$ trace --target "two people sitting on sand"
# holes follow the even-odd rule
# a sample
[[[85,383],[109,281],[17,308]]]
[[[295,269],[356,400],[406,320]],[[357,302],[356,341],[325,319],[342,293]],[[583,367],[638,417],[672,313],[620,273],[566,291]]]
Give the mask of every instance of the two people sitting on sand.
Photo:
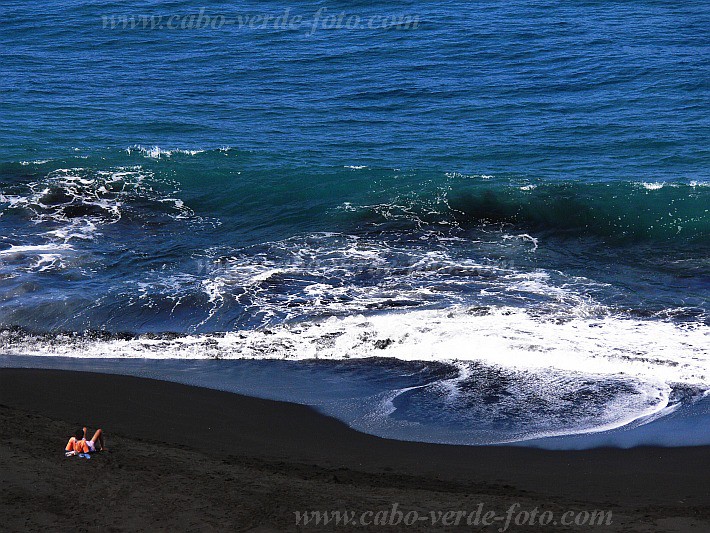
[[[97,429],[91,440],[86,440],[87,428],[85,427],[80,430],[77,430],[74,436],[70,438],[66,446],[65,451],[70,453],[73,452],[76,454],[89,453],[93,453],[99,451],[106,451],[102,429]]]

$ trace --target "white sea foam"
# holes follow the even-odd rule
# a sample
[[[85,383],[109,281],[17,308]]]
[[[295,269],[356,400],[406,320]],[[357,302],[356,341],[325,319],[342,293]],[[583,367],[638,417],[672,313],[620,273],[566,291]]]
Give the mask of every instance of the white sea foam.
[[[710,181],[700,180],[691,180],[689,181],[673,181],[665,182],[667,181],[645,182],[638,182],[635,184],[644,188],[644,189],[652,191],[661,189],[665,187],[672,188],[676,188],[686,186],[695,188],[698,187],[705,187],[710,186]]]
[[[67,223],[53,230],[47,231],[45,235],[57,240],[67,243],[73,240],[92,240],[98,234],[96,224],[88,219],[77,219],[75,220],[67,221]]]
[[[20,161],[21,166],[27,166],[32,164],[37,165],[45,164],[51,161],[50,159],[37,159],[39,160],[25,161]]]
[[[520,241],[529,242],[533,244],[533,250],[538,250],[538,238],[532,236],[528,234],[520,234],[515,236],[507,235],[503,235],[503,240],[517,239],[515,238],[522,240]]]
[[[198,149],[163,149],[158,146],[146,147],[136,145],[126,149],[126,151],[129,155],[135,152],[139,153],[148,158],[157,159],[168,158],[176,154],[181,154],[193,156],[203,152],[206,150]]]
[[[161,215],[176,219],[193,219],[194,213],[177,195],[177,191],[162,192],[170,184],[156,180],[152,173],[139,166],[130,166],[98,171],[84,168],[63,168],[52,171],[39,180],[7,188],[0,193],[0,200],[3,204],[0,216],[8,209],[21,210],[39,229],[27,245],[15,242],[15,246],[0,251],[0,275],[14,277],[20,272],[43,272],[75,267],[84,272],[82,265],[87,264],[87,257],[72,248],[71,243],[91,241],[105,233],[108,227],[119,222],[136,201],[141,207],[147,202],[168,205],[156,211]],[[146,216],[155,216],[155,212],[147,208],[144,212]],[[38,240],[45,244],[36,244]]]
[[[124,204],[136,198],[150,199],[157,202],[172,204],[173,212],[168,215],[177,218],[190,218],[194,213],[172,191],[169,195],[156,190],[157,181],[152,173],[139,166],[132,166],[98,171],[82,168],[63,168],[52,171],[44,178],[2,193],[1,200],[12,208],[23,208],[32,213],[34,223],[51,223],[56,226],[43,234],[51,239],[66,242],[76,239],[89,240],[98,235],[100,226],[117,223],[123,216]],[[83,208],[86,213],[79,216],[70,211]]]
[[[183,288],[190,291],[196,282],[216,308],[209,312],[213,317],[220,307],[234,301],[256,313],[282,321],[307,319],[335,314],[349,314],[393,307],[415,307],[440,301],[453,302],[464,300],[462,292],[475,283],[488,286],[493,282],[501,290],[513,280],[507,277],[518,274],[506,265],[488,262],[469,257],[450,257],[444,244],[438,249],[404,244],[400,245],[349,235],[323,233],[271,243],[260,254],[247,250],[229,257],[201,262],[200,278]]]
[[[0,250],[0,272],[4,270],[3,266],[9,268],[9,273],[14,273],[18,270],[22,271],[43,272],[65,268],[64,261],[67,255],[73,252],[74,248],[68,244],[47,243],[39,245],[13,245],[6,249]]]
[[[701,324],[685,326],[654,320],[636,320],[611,316],[601,319],[579,318],[563,321],[541,319],[517,308],[503,307],[471,313],[463,306],[444,310],[418,310],[331,318],[321,321],[272,327],[268,330],[247,330],[217,335],[197,335],[180,337],[169,341],[150,339],[56,342],[16,346],[12,352],[81,357],[132,357],[194,359],[217,358],[339,359],[383,356],[412,361],[475,361],[491,366],[542,373],[550,369],[590,375],[629,376],[657,383],[676,383],[705,387],[710,386],[709,362],[710,328]],[[389,340],[384,350],[377,340]]]
[[[4,257],[23,255],[39,255],[47,253],[53,253],[62,250],[72,250],[71,246],[67,244],[59,244],[47,243],[49,244],[37,245],[13,245],[9,248],[0,250],[0,256],[6,256]]]
[[[480,179],[489,180],[494,178],[494,175],[482,174],[471,174],[471,175],[458,172],[445,172],[445,176],[451,179]]]
[[[645,189],[650,190],[658,190],[662,188],[666,185],[664,182],[642,182],[641,184]]]

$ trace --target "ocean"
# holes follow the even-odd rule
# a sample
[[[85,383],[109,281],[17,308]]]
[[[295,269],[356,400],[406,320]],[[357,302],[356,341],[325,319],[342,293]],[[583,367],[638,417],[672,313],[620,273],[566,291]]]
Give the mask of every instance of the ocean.
[[[649,444],[710,444],[710,89],[710,10],[706,2],[406,2],[247,2],[206,7],[188,1],[31,3],[9,0],[0,7],[0,340],[0,365],[75,368],[151,376],[309,404],[364,431],[393,438],[467,444],[524,443],[557,447]]]

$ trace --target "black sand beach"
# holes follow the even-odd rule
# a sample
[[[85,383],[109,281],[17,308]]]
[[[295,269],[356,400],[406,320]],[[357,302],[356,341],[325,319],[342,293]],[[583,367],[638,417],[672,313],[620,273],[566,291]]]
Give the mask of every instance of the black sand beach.
[[[60,530],[101,531],[152,530],[191,531],[370,530],[374,525],[327,526],[297,525],[295,512],[316,510],[385,511],[395,503],[405,512],[416,511],[423,517],[441,511],[475,511],[481,505],[501,516],[516,502],[521,510],[553,511],[556,521],[567,511],[612,510],[611,526],[509,525],[509,531],[564,530],[635,531],[710,531],[710,447],[674,448],[597,449],[582,451],[552,451],[512,447],[465,447],[394,441],[359,433],[304,406],[259,399],[159,381],[122,376],[48,370],[2,369],[0,373],[1,483],[0,520],[4,531]],[[62,456],[67,436],[82,425],[105,428],[109,452],[94,455],[90,460]],[[409,530],[500,530],[504,521],[486,525],[466,525],[465,520],[458,527],[422,520],[411,526],[395,526]]]

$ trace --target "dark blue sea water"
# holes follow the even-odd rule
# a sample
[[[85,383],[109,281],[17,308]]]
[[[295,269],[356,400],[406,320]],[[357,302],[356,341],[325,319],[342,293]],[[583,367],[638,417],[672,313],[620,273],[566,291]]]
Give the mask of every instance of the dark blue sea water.
[[[706,2],[402,2],[218,3],[209,8],[193,2],[9,2],[0,5],[0,348],[4,366],[23,355],[86,358],[98,369],[107,356],[114,372],[148,363],[159,378],[194,373],[196,383],[252,393],[310,403],[366,431],[401,438],[477,443],[521,441],[548,436],[590,434],[662,420],[706,405],[710,383],[710,105],[710,9]],[[209,27],[179,29],[197,13],[223,22]],[[710,442],[700,426],[692,443]],[[233,360],[288,360],[272,365]],[[275,387],[262,377],[273,369]],[[280,16],[290,24],[263,23]]]

